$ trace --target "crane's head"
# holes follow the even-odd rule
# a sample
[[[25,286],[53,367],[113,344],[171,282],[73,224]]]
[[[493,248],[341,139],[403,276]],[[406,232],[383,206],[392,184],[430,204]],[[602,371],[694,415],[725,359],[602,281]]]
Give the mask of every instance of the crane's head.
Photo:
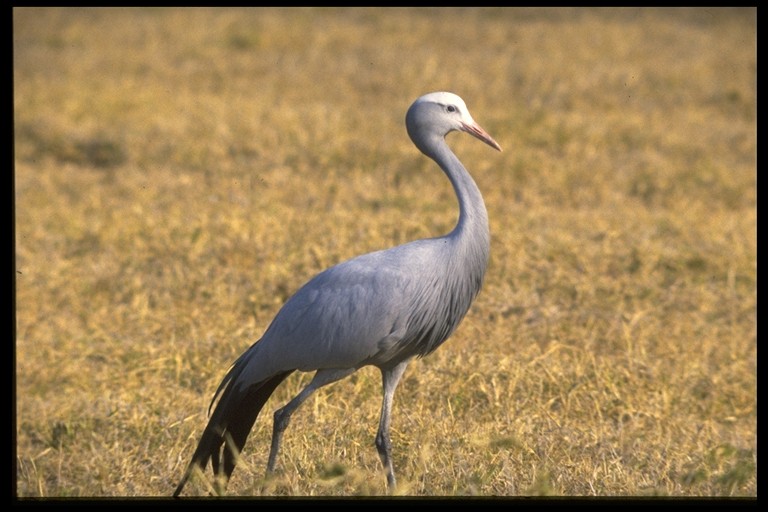
[[[406,128],[411,139],[422,152],[429,153],[430,141],[435,137],[444,138],[450,131],[462,131],[470,134],[494,148],[501,151],[499,144],[482,128],[473,120],[463,100],[455,94],[448,92],[433,92],[420,97],[412,104],[406,115]]]

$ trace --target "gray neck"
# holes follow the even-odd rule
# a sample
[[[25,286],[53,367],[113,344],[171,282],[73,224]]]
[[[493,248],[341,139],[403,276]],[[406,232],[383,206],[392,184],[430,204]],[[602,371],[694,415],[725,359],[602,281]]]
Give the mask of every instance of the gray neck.
[[[488,262],[490,241],[487,212],[480,192],[470,175],[449,148],[442,137],[431,140],[430,144],[420,144],[419,148],[438,163],[451,181],[458,199],[460,210],[458,223],[450,233],[443,237],[431,241],[444,242],[437,245],[442,252],[441,261],[445,263],[440,284],[441,292],[446,301],[433,301],[428,312],[417,316],[420,318],[437,318],[442,320],[437,324],[427,323],[416,327],[418,346],[415,352],[420,355],[426,355],[432,351],[451,335],[466,313],[481,287]],[[424,151],[424,146],[430,150]]]
[[[435,160],[451,181],[459,203],[460,212],[457,224],[453,230],[447,236],[459,246],[476,254],[483,262],[487,262],[489,252],[490,240],[488,217],[487,211],[480,191],[469,173],[460,161],[450,149],[442,137],[432,147],[434,151],[426,154]]]

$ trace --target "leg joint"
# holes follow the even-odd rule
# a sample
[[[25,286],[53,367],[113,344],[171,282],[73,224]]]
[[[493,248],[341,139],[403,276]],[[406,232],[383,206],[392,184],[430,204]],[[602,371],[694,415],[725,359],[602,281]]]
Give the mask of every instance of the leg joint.
[[[276,410],[273,416],[274,424],[274,429],[281,432],[285,430],[290,422],[291,412],[287,406],[280,409]]]
[[[387,453],[391,452],[391,444],[389,436],[386,432],[379,431],[375,438],[375,445],[380,454]]]

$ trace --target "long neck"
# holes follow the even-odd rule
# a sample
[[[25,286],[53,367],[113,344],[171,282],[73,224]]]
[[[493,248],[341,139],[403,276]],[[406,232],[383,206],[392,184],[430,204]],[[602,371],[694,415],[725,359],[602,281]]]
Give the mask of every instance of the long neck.
[[[432,309],[419,315],[423,318],[438,319],[434,325],[421,326],[426,333],[416,352],[425,356],[447,339],[456,328],[468,310],[473,300],[481,288],[488,262],[490,241],[487,212],[480,191],[469,174],[441,137],[433,139],[431,144],[418,146],[422,151],[437,162],[451,181],[458,199],[460,210],[459,219],[454,229],[446,236],[429,240],[431,247],[438,251],[435,255],[436,261],[444,264],[434,278],[427,280],[437,292],[439,299],[431,302]],[[423,309],[423,304],[414,306],[415,310]]]
[[[436,161],[451,181],[459,203],[460,212],[457,224],[447,237],[463,248],[470,249],[485,261],[487,261],[490,243],[490,238],[487,211],[480,191],[469,173],[448,146],[442,136],[440,138],[435,140],[428,155]]]

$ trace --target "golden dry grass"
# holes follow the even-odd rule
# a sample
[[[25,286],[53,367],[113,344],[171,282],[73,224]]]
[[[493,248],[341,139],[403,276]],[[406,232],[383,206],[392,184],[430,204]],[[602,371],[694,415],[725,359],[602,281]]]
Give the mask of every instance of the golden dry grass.
[[[756,10],[747,9],[14,9],[16,308],[16,489],[19,496],[167,496],[180,477],[204,425],[207,402],[230,362],[261,333],[284,300],[312,274],[349,256],[448,231],[456,220],[456,204],[446,178],[409,143],[402,121],[410,101],[429,90],[452,90],[464,97],[475,117],[505,148],[500,155],[467,136],[451,135],[449,141],[483,189],[491,220],[492,256],[484,289],[456,335],[430,357],[412,363],[397,393],[392,432],[401,493],[419,495],[603,495],[756,496]],[[298,411],[285,438],[280,477],[263,483],[273,410],[298,391],[309,375],[293,375],[276,394],[257,423],[229,489],[230,494],[348,495],[385,493],[385,483],[373,442],[380,405],[380,376],[368,368],[319,392]],[[205,483],[198,478],[188,490],[205,494]]]

